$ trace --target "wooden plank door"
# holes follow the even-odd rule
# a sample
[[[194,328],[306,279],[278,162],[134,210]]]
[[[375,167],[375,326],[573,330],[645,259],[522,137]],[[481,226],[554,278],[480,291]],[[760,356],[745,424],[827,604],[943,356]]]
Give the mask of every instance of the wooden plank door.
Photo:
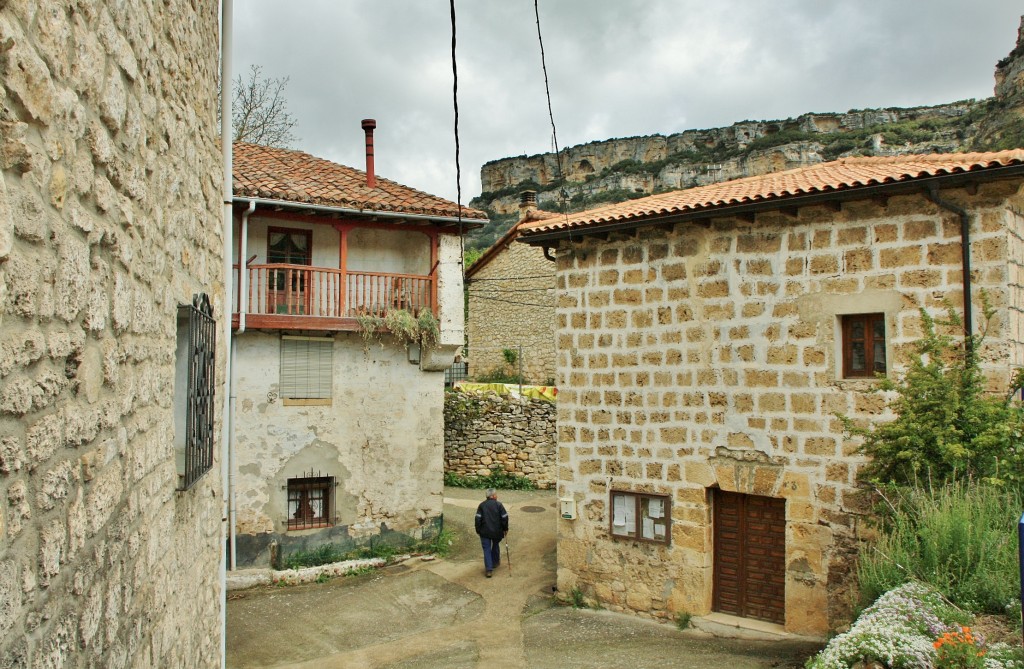
[[[716,490],[714,494],[714,532],[713,609],[724,613],[782,624],[785,622],[785,500],[727,492]]]

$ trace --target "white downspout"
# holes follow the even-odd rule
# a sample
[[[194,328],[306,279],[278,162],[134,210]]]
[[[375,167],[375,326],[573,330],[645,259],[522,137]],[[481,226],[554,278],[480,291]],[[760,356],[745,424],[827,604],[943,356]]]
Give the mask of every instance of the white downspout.
[[[232,349],[232,333],[231,320],[233,284],[232,260],[231,256],[233,224],[232,205],[232,156],[231,89],[232,73],[231,64],[232,44],[233,0],[221,0],[221,128],[223,175],[223,218],[224,294],[222,318],[227,352]],[[230,382],[232,373],[230,352],[225,362],[225,381],[229,386],[224,401],[224,414],[222,418],[222,443],[221,464],[222,502],[221,539],[219,546],[220,560],[220,667],[226,667],[226,645],[227,625],[226,602],[227,558],[224,548],[228,538],[229,484],[229,464],[232,404]]]
[[[236,408],[236,390],[237,384],[235,379],[237,342],[237,337],[245,332],[248,307],[248,274],[246,270],[248,218],[255,210],[256,205],[255,201],[250,201],[249,206],[242,215],[239,239],[240,244],[239,259],[239,325],[232,338],[230,353],[232,375],[230,381],[230,411],[231,417],[230,426],[228,456],[229,481],[228,486],[229,514],[230,558],[229,570],[233,571],[237,568],[236,522],[235,465],[235,427],[234,416]]]

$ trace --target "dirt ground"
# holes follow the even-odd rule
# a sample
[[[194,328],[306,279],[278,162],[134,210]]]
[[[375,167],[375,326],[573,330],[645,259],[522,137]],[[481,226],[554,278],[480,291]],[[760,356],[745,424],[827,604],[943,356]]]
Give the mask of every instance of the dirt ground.
[[[371,573],[300,586],[256,588],[228,594],[228,667],[355,668],[422,669],[441,667],[454,669],[557,668],[657,669],[661,668],[738,669],[799,668],[821,645],[815,641],[786,637],[771,641],[720,637],[698,630],[681,631],[672,625],[604,611],[578,609],[559,605],[551,594],[555,581],[556,498],[551,491],[503,492],[498,496],[510,512],[510,560],[506,559],[490,580],[484,577],[481,548],[472,527],[472,516],[483,495],[481,491],[448,488],[445,492],[445,526],[458,534],[449,557],[429,562],[415,559]]]

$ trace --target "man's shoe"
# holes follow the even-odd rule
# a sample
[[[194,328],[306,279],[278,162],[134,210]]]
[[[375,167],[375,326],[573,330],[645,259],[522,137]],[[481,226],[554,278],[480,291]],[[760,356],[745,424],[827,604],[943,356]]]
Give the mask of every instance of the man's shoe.
[[[486,576],[487,578],[491,578],[492,576],[492,570],[487,570],[486,572]]]

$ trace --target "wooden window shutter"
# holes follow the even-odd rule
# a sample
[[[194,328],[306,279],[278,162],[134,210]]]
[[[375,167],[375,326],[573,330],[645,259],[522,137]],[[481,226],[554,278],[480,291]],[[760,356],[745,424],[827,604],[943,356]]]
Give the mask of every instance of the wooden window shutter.
[[[332,395],[333,339],[317,337],[283,336],[281,342],[280,394],[283,399],[330,399]]]

